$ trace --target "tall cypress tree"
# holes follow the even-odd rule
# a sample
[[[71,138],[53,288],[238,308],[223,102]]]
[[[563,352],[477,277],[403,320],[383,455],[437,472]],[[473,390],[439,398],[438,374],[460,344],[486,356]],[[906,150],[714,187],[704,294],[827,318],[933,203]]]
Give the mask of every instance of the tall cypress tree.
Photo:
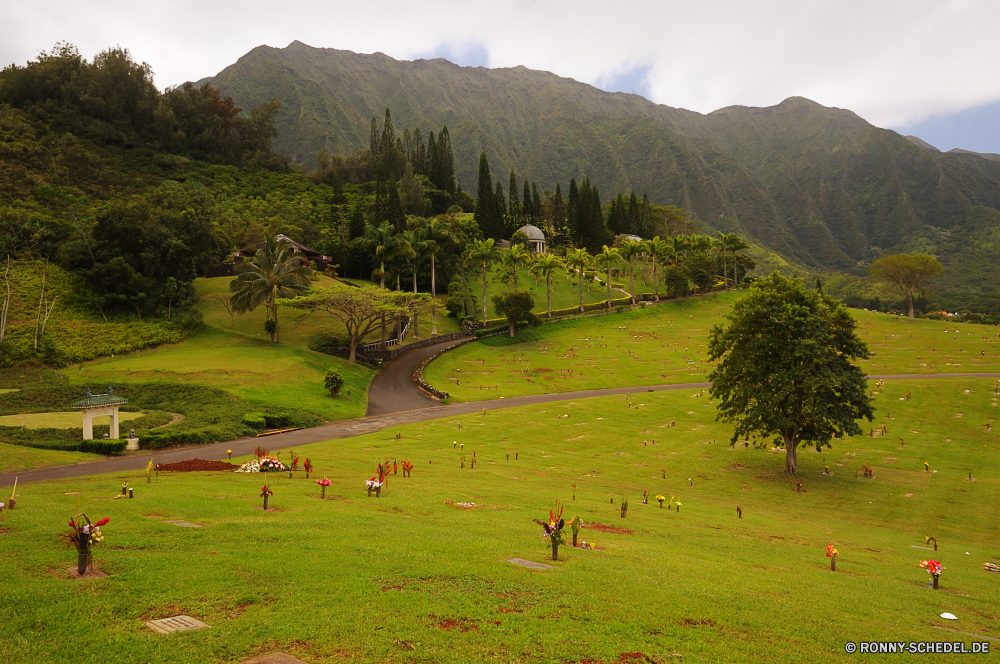
[[[520,209],[518,188],[515,170],[512,167],[510,174],[508,190],[509,212],[512,217],[516,217],[520,216]]]
[[[386,206],[386,218],[393,226],[397,234],[405,230],[405,215],[402,209],[401,202],[399,196],[397,183],[393,180],[390,180],[387,187],[388,191]]]
[[[375,203],[371,211],[373,215],[372,222],[376,226],[386,219],[387,210],[386,206],[387,202],[387,186],[384,162],[379,158],[377,165],[376,174]]]
[[[505,222],[508,218],[508,210],[501,180],[497,179],[495,187],[494,197],[493,201],[494,205],[494,217],[501,236],[497,239],[502,239],[506,232]]]
[[[379,134],[377,118],[372,116],[371,121],[369,154],[376,158],[379,154]]]
[[[438,151],[437,142],[433,131],[430,131],[427,146],[425,166],[425,174],[431,182],[436,186],[438,176],[437,172],[438,156]]]
[[[536,223],[536,216],[532,200],[530,188],[526,176],[523,182],[523,202],[521,206],[523,216],[527,219],[527,223],[534,224]]]
[[[571,178],[568,194],[566,212],[567,224],[573,246],[581,246],[580,221],[580,199],[578,187],[575,178]]]
[[[426,152],[426,148],[423,142],[422,136],[419,128],[415,128],[413,133],[412,140],[414,150],[414,154],[412,161],[415,173],[418,174],[426,175],[426,166],[425,162]]]
[[[652,214],[648,194],[644,191],[643,199],[640,208],[640,222],[636,234],[645,239],[653,237],[654,233],[652,226]]]
[[[628,204],[626,232],[629,234],[638,235],[640,223],[640,213],[638,199],[633,189],[631,193]]]
[[[500,239],[502,229],[497,227],[493,218],[496,208],[493,198],[494,192],[488,161],[485,150],[482,150],[480,157],[476,205],[474,216],[480,230],[486,238]]]
[[[434,183],[440,188],[452,194],[456,192],[456,182],[453,153],[448,130],[446,124],[438,135],[438,157],[440,161],[439,171],[440,183]]]
[[[534,216],[536,220],[536,224],[540,224],[542,217],[542,201],[536,184],[533,180],[532,185],[532,205]]]

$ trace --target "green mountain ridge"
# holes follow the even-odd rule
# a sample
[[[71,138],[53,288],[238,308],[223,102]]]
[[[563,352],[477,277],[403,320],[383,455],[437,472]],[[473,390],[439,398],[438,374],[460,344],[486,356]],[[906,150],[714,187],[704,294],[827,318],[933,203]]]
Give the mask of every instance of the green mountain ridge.
[[[283,102],[276,148],[299,164],[309,165],[322,147],[342,154],[367,147],[370,118],[391,109],[396,127],[419,127],[423,133],[447,125],[453,141],[458,180],[467,190],[475,185],[479,150],[486,149],[494,178],[505,179],[511,168],[547,189],[587,174],[607,200],[619,191],[647,192],[653,202],[684,207],[701,222],[703,229],[741,232],[790,260],[815,270],[860,271],[869,260],[888,252],[919,251],[937,254],[949,270],[942,287],[963,289],[971,299],[992,295],[992,284],[1000,282],[1000,166],[990,155],[932,151],[893,131],[877,128],[847,109],[827,108],[798,96],[768,108],[731,106],[706,114],[656,104],[636,95],[605,92],[574,80],[520,66],[508,68],[461,67],[442,59],[399,61],[380,53],[367,55],[294,43],[285,48],[257,47],[208,81],[245,108],[276,98]]]

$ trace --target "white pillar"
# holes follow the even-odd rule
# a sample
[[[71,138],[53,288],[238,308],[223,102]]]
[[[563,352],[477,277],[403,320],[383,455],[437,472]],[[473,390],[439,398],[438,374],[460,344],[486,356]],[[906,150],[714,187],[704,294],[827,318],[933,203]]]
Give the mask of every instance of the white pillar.
[[[110,439],[119,439],[119,406],[113,406],[109,415],[110,433]]]
[[[83,440],[93,440],[93,430],[92,415],[89,409],[83,409],[82,414]]]

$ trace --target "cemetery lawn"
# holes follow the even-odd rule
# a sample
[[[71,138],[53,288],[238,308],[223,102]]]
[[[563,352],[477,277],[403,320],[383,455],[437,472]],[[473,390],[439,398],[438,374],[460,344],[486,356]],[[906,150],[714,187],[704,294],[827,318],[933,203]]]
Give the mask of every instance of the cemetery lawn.
[[[276,344],[210,327],[178,343],[97,360],[62,370],[71,383],[82,387],[108,384],[150,382],[206,385],[227,391],[245,402],[275,408],[295,408],[311,412],[329,421],[363,416],[367,406],[367,389],[374,371],[361,365],[350,366],[344,361],[289,342]],[[323,378],[329,368],[339,368],[345,380],[344,397],[335,399],[324,389]],[[352,391],[352,400],[345,398],[348,390]]]
[[[451,400],[460,402],[592,389],[706,381],[714,366],[707,361],[708,334],[713,325],[725,323],[724,316],[743,292],[729,292],[688,298],[623,312],[557,321],[518,332],[513,340],[505,335],[489,337],[445,353],[425,367],[424,378],[435,387],[449,393]],[[873,357],[859,363],[869,374],[904,374],[979,373],[1000,372],[1000,335],[996,326],[949,323],[919,319],[911,323],[904,317],[850,309],[859,324],[858,333],[868,344]]]
[[[888,382],[877,400],[877,425],[887,424],[888,435],[835,441],[832,450],[799,452],[801,494],[783,470],[783,452],[729,447],[730,427],[716,423],[714,404],[698,389],[642,394],[632,399],[609,397],[540,405],[421,423],[293,450],[316,465],[313,477],[227,473],[162,474],[149,486],[139,472],[21,485],[17,509],[0,514],[0,557],[5,561],[0,610],[0,659],[7,661],[234,662],[279,649],[309,662],[571,662],[666,661],[841,662],[848,641],[983,641],[939,628],[1000,638],[1000,576],[983,571],[983,562],[1000,563],[1000,434],[984,426],[1000,412],[992,379],[922,379]],[[111,517],[94,557],[108,578],[76,581],[64,572],[77,558],[56,539],[70,517],[82,508],[93,519]],[[557,499],[586,522],[579,539],[597,544],[594,552],[563,546],[555,563],[538,524]],[[382,457],[413,461],[413,477],[392,476],[382,498],[366,498],[363,484]],[[165,636],[152,633],[143,621],[185,614],[211,625],[208,629]],[[944,564],[940,592],[931,590],[919,562],[933,556]],[[513,557],[552,563],[555,569],[529,570],[504,561]],[[111,500],[125,478],[136,488],[134,500]],[[271,485],[273,513],[259,510],[262,483]],[[828,542],[839,548],[838,572],[832,574],[825,553]],[[657,507],[657,493],[682,502],[681,512]],[[325,502],[314,479],[331,478]],[[875,466],[875,479],[860,477],[863,462]],[[940,539],[940,551],[926,550],[926,535]],[[626,519],[618,513],[623,494],[630,500]],[[952,623],[937,617],[947,610],[960,618]],[[179,527],[169,520],[184,520],[201,528]],[[476,503],[465,510],[446,501]],[[907,653],[892,661],[918,661]]]
[[[0,472],[4,473],[49,466],[69,464],[98,460],[102,455],[95,454],[44,449],[40,449],[0,442]],[[0,502],[7,502],[8,496],[3,496],[0,490]]]

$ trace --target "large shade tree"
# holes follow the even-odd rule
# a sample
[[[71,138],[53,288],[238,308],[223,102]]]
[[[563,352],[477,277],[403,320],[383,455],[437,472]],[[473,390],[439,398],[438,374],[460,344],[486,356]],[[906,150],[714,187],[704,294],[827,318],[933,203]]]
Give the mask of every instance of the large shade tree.
[[[254,261],[241,263],[236,267],[237,275],[230,283],[230,301],[233,310],[238,313],[251,311],[262,305],[266,307],[269,319],[274,321],[274,342],[280,342],[280,327],[278,323],[278,300],[284,298],[293,298],[302,294],[310,288],[311,269],[305,266],[302,258],[294,254],[291,245],[277,242],[275,238],[267,237],[264,248],[257,251]]]
[[[914,295],[930,280],[943,274],[944,268],[935,257],[924,254],[897,254],[880,258],[873,262],[869,269],[869,273],[875,280],[889,284],[895,287],[907,300],[910,321],[914,321]]]
[[[714,325],[709,338],[709,360],[720,362],[710,376],[712,397],[719,401],[717,419],[736,424],[731,443],[752,438],[756,447],[765,447],[778,436],[786,451],[786,473],[798,472],[796,451],[800,444],[829,447],[831,438],[863,434],[856,421],[862,417],[873,420],[873,402],[867,394],[867,375],[851,361],[870,357],[867,345],[855,334],[856,323],[841,303],[817,291],[804,288],[801,282],[776,273],[755,283],[749,294],[740,299],[726,317],[729,325]]]
[[[351,364],[355,364],[357,347],[372,330],[385,318],[402,317],[416,312],[420,307],[425,306],[428,296],[422,293],[413,293],[380,289],[368,286],[354,288],[338,285],[327,289],[318,290],[304,296],[281,302],[290,307],[328,315],[343,324],[347,331],[350,347],[349,360]]]

